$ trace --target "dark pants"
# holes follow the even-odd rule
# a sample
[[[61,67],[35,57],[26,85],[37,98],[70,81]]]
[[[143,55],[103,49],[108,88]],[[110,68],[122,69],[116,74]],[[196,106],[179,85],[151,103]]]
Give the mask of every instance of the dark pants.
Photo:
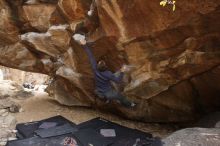
[[[103,93],[105,98],[107,98],[109,100],[116,100],[120,101],[121,104],[125,106],[130,106],[131,104],[131,102],[124,96],[120,93],[113,89],[112,89],[108,91],[104,93]]]
[[[113,89],[111,89],[108,91],[104,93],[100,93],[99,91],[95,90],[95,92],[100,98],[110,100],[116,100],[120,101],[121,104],[125,106],[131,106],[131,102],[124,96],[118,91],[117,90],[112,88]],[[120,75],[120,72],[117,72],[113,74],[116,76],[116,77]]]

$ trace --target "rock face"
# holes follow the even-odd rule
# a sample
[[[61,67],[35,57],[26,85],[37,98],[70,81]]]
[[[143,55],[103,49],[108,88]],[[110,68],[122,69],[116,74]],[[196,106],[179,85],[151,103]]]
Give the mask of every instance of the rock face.
[[[218,146],[220,142],[220,129],[218,128],[188,128],[186,129],[180,130],[176,132],[175,132],[168,137],[163,140],[164,144],[164,146],[193,146],[197,145],[204,146]]]
[[[0,146],[5,146],[7,141],[16,139],[15,128],[17,121],[15,117],[12,113],[17,113],[22,111],[22,109],[20,105],[13,100],[13,98],[18,97],[18,92],[23,92],[24,91],[22,87],[23,86],[20,86],[15,82],[7,80],[0,80],[0,132]]]
[[[12,108],[15,107],[16,109],[16,104],[15,106],[12,102],[8,102],[8,100],[4,101],[3,100],[9,97],[18,98],[18,99],[20,98],[22,99],[33,96],[33,94],[31,92],[25,91],[22,85],[20,85],[17,83],[13,81],[9,80],[0,80],[0,99],[2,99],[2,101],[0,103],[0,107],[10,108],[11,106]]]
[[[0,66],[0,72],[1,76],[2,76],[0,80],[2,79],[3,80],[9,80],[14,81],[21,86],[24,83],[32,83],[36,85],[36,84],[40,85],[45,84],[45,81],[46,83],[48,79],[49,81],[49,76],[48,76],[44,74],[40,74],[36,73],[28,72],[23,71],[11,68]]]
[[[10,67],[28,71],[44,73],[54,77],[47,90],[49,94],[63,104],[70,105],[91,106],[114,112],[128,118],[145,121],[162,122],[176,122],[192,120],[202,114],[220,109],[220,75],[220,53],[219,49],[220,43],[220,6],[220,0],[188,1],[177,1],[177,10],[173,13],[168,6],[164,8],[159,5],[159,1],[143,0],[93,0],[59,0],[55,1],[39,0],[32,2],[21,0],[14,2],[10,0],[0,0],[0,15],[1,21],[0,26],[0,58],[1,56],[0,64]],[[131,72],[127,75],[129,79],[126,83],[124,90],[129,99],[137,103],[136,109],[127,109],[114,102],[106,105],[97,98],[94,93],[94,80],[89,61],[85,52],[71,37],[75,32],[83,32],[87,34],[88,41],[91,42],[91,48],[97,60],[101,58],[105,59],[111,71],[116,71],[120,68],[122,64],[130,64],[134,67]],[[87,16],[87,12],[90,8],[90,4],[94,11],[91,17]]]

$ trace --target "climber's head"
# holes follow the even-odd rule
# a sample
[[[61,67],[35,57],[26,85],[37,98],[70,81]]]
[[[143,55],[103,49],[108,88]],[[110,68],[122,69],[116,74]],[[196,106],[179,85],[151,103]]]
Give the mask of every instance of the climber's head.
[[[107,70],[108,68],[105,61],[103,60],[99,60],[97,64],[97,67],[98,71],[103,72]]]

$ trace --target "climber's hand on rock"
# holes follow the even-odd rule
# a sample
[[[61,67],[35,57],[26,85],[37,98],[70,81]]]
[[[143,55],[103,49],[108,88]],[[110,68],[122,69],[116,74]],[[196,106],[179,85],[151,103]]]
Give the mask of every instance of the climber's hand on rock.
[[[86,43],[85,36],[80,34],[74,34],[73,37],[73,39],[81,44],[81,45],[85,45]]]
[[[81,45],[85,45],[86,44],[86,40],[84,39],[82,39],[79,41]]]
[[[122,72],[126,72],[127,68],[126,65],[123,65],[121,69],[119,70]]]
[[[92,16],[93,12],[93,10],[89,10],[87,14],[89,15],[87,16]]]

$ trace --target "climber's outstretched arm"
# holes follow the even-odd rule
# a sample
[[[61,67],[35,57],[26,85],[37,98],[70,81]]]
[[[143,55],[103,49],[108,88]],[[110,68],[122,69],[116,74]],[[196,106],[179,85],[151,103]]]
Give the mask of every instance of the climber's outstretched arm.
[[[86,52],[89,58],[91,65],[92,65],[92,69],[95,70],[97,69],[97,64],[94,56],[91,51],[91,49],[86,45],[88,44],[82,44],[82,46]]]

